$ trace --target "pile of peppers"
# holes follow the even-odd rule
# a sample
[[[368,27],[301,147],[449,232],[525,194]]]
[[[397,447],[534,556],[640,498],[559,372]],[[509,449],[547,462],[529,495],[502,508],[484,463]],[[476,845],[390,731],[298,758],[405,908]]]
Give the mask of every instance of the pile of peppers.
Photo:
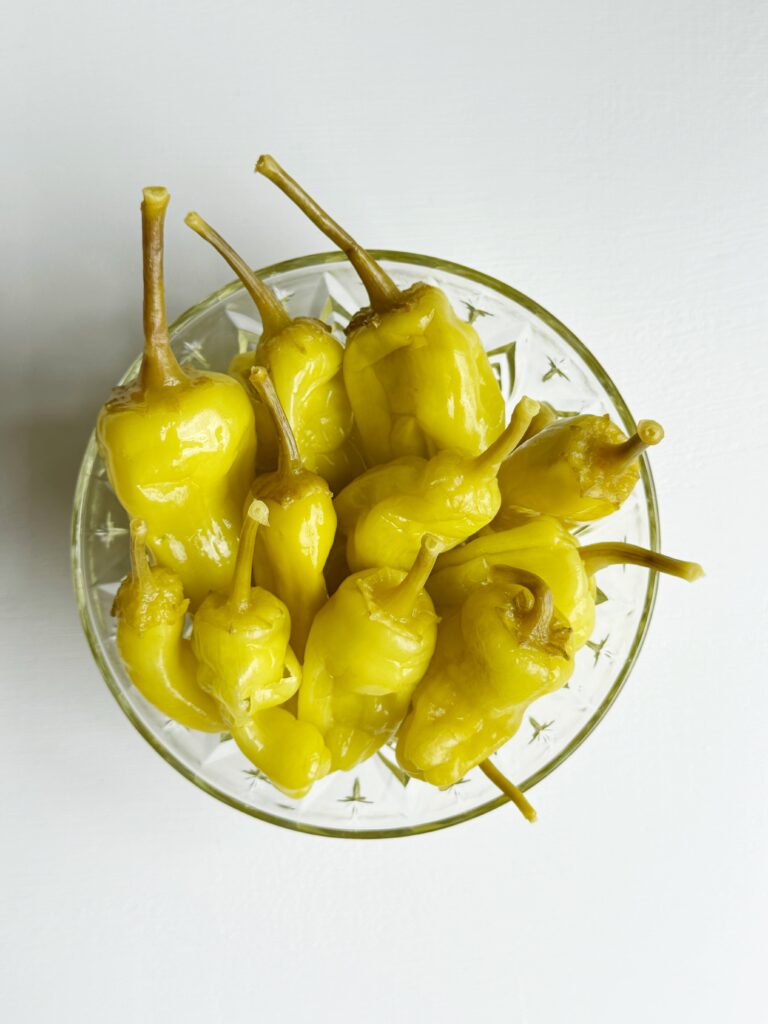
[[[163,714],[191,729],[230,733],[243,754],[283,793],[298,800],[329,772],[350,770],[391,742],[402,770],[427,783],[446,788],[477,766],[532,820],[536,815],[519,789],[488,759],[515,734],[530,703],[566,685],[593,630],[596,598],[594,575],[607,565],[626,562],[693,581],[701,567],[623,543],[579,545],[575,530],[620,508],[639,479],[639,457],[664,437],[660,424],[644,419],[630,438],[607,415],[564,415],[528,397],[520,398],[507,422],[505,404],[479,336],[435,285],[417,284],[404,291],[271,157],[262,156],[255,169],[275,184],[349,257],[370,302],[351,319],[343,346],[318,319],[291,316],[277,296],[196,212],[185,222],[227,261],[254,302],[263,329],[255,351],[235,356],[226,374],[182,368],[172,351],[164,301],[163,234],[169,194],[164,188],[145,188],[142,206],[145,347],[136,381],[115,389],[98,416],[97,435],[111,485],[130,518],[131,568],[114,601],[118,648],[132,682]]]

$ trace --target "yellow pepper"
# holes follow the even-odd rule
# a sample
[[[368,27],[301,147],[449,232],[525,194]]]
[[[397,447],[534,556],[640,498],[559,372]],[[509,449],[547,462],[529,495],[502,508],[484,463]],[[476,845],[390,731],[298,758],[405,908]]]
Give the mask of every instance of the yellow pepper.
[[[317,615],[309,635],[299,698],[299,718],[317,726],[332,754],[332,769],[350,769],[376,752],[394,734],[407,711],[412,691],[426,670],[435,647],[437,617],[424,585],[440,548],[434,537],[425,536],[412,566],[407,573],[391,568],[370,569],[348,577]]]
[[[352,412],[345,388],[342,369],[343,348],[322,321],[306,317],[291,318],[275,294],[216,231],[195,212],[186,216],[186,223],[217,250],[237,275],[256,306],[262,322],[262,333],[255,351],[237,354],[228,371],[238,378],[252,398],[258,438],[258,470],[271,472],[276,466],[280,445],[270,412],[249,388],[249,375],[254,366],[264,367],[269,373],[295,436],[304,466],[327,480],[333,491],[339,490],[364,469],[362,457],[354,437]]]
[[[97,435],[111,485],[130,516],[147,523],[147,543],[159,564],[177,572],[194,609],[209,591],[226,589],[231,581],[244,499],[254,474],[255,440],[253,413],[249,400],[237,383],[226,374],[183,371],[172,352],[166,319],[163,277],[163,225],[170,194],[163,188],[147,188],[142,206],[144,261],[144,314],[145,348],[140,373],[136,382],[116,389],[98,416]]]
[[[485,534],[440,557],[426,586],[440,614],[444,615],[462,604],[471,593],[487,583],[490,565],[505,565],[532,572],[541,577],[552,591],[555,605],[572,629],[573,649],[581,648],[592,634],[595,620],[595,585],[592,574],[611,564],[633,564],[691,581],[697,579],[703,572],[697,563],[678,560],[637,546],[614,542],[582,546],[555,517],[542,516],[510,530]]]
[[[503,460],[521,439],[539,405],[526,397],[515,406],[509,426],[480,456],[468,457],[454,451],[443,450],[428,460],[415,456],[403,457],[389,464],[372,468],[347,486],[335,500],[339,530],[347,536],[347,561],[353,570],[374,566],[388,566],[404,570],[413,562],[423,534],[428,531],[437,537],[445,550],[455,546],[491,522],[498,511],[501,499],[496,477]]]
[[[282,792],[297,798],[306,794],[314,782],[326,775],[330,767],[330,756],[317,729],[296,719],[286,708],[277,707],[297,692],[301,679],[301,667],[289,645],[290,618],[287,608],[278,598],[259,587],[251,587],[251,566],[258,527],[268,523],[267,506],[255,499],[249,507],[239,546],[234,582],[229,594],[210,594],[194,616],[192,643],[198,662],[198,680],[201,687],[218,701],[233,737],[240,749]]]
[[[499,485],[502,497],[501,509],[493,525],[496,530],[518,524],[520,511],[553,515],[568,521],[583,522],[601,518],[617,510],[628,497],[639,478],[638,458],[647,448],[660,442],[664,435],[662,427],[653,420],[641,420],[634,435],[630,438],[606,416],[580,415],[556,419],[518,447],[505,462],[499,473]]]
[[[478,455],[500,435],[504,425],[505,405],[487,355],[474,328],[458,318],[445,294],[435,286],[419,283],[402,292],[372,257],[318,206],[297,183],[269,155],[260,157],[255,169],[275,183],[349,258],[368,293],[371,306],[360,311],[349,324],[344,360],[344,379],[369,467],[403,456],[429,457],[442,449],[452,449],[467,457]]]
[[[251,489],[251,497],[261,499],[268,507],[269,529],[257,533],[253,564],[255,582],[280,598],[289,609],[291,620],[291,644],[299,659],[303,659],[308,634],[313,619],[328,598],[323,571],[336,533],[336,516],[329,486],[322,477],[305,469],[290,425],[266,369],[258,367],[251,370],[251,380],[263,403],[273,416],[279,441],[278,467],[276,471],[257,477]]]
[[[457,783],[472,767],[485,764],[488,758],[515,734],[527,706],[541,696],[566,684],[573,670],[573,646],[570,627],[555,608],[552,592],[536,574],[505,566],[493,566],[487,584],[473,592],[439,626],[436,650],[428,670],[414,692],[411,711],[399,731],[397,757],[407,773],[441,787]],[[529,805],[522,801],[524,812],[531,816]]]
[[[118,589],[112,611],[117,617],[117,646],[129,677],[145,698],[171,719],[187,727],[204,731],[219,732],[226,728],[215,701],[197,685],[197,664],[189,643],[182,635],[189,601],[185,598],[179,576],[171,570],[149,564],[146,545],[146,524],[134,518],[131,522],[131,571]]]

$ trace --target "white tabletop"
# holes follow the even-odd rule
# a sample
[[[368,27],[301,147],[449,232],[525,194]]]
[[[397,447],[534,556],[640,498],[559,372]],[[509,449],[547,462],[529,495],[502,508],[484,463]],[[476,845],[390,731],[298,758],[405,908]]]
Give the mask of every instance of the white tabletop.
[[[9,1021],[447,1021],[611,1022],[759,1020],[762,1016],[766,907],[766,572],[768,305],[766,301],[768,18],[759,0],[637,0],[561,2],[388,0],[384,3],[100,0],[53,4],[30,0],[6,11],[0,45],[2,253],[0,621],[0,1018]],[[604,362],[638,416],[657,417],[668,438],[653,455],[665,550],[704,562],[709,576],[694,587],[663,579],[653,626],[638,666],[615,707],[581,750],[532,792],[541,820],[532,828],[506,808],[449,831],[407,840],[354,843],[303,837],[248,819],[202,793],[169,768],[134,731],[102,683],[80,630],[68,572],[69,515],[78,462],[100,403],[137,349],[140,332],[139,193],[143,184],[165,183],[173,192],[167,259],[169,312],[174,316],[232,276],[183,227],[180,214],[195,206],[260,265],[328,247],[312,228],[253,178],[252,161],[265,149],[279,157],[370,245],[432,253],[489,271],[537,299],[570,326]]]

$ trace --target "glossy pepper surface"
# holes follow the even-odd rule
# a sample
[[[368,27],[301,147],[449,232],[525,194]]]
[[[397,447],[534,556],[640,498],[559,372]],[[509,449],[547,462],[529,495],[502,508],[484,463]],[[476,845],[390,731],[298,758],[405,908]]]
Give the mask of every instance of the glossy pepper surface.
[[[295,436],[304,466],[325,478],[335,492],[364,469],[359,445],[354,436],[352,411],[344,384],[342,366],[343,348],[322,321],[307,317],[291,318],[276,294],[245,262],[218,233],[196,213],[189,213],[185,222],[218,251],[237,275],[256,306],[262,322],[262,333],[255,350],[235,355],[228,371],[239,379],[253,401],[258,439],[257,468],[261,471],[272,471],[277,464],[280,444],[270,411],[249,388],[250,371],[256,366],[264,367],[269,373]]]
[[[430,532],[438,538],[444,550],[454,547],[489,523],[498,512],[501,499],[496,477],[503,460],[521,439],[539,406],[531,400],[524,397],[514,409],[510,423],[503,433],[479,456],[468,457],[454,451],[442,451],[428,460],[415,456],[404,457],[367,471],[344,489],[335,501],[339,530],[347,536],[347,562],[353,570],[374,566],[386,566],[405,569],[414,561],[423,533]]]
[[[440,787],[458,782],[470,769],[481,764],[514,735],[530,702],[565,685],[573,670],[573,649],[570,627],[555,608],[551,590],[534,574],[505,566],[491,567],[489,582],[471,593],[459,608],[440,623],[435,654],[429,668],[413,695],[412,709],[400,730],[397,751],[398,761],[408,773]]]
[[[264,405],[275,419],[279,441],[278,467],[276,471],[258,476],[251,489],[251,495],[267,504],[270,528],[257,532],[253,562],[255,582],[281,599],[289,609],[291,620],[291,644],[299,659],[303,659],[307,637],[313,618],[328,598],[323,571],[336,533],[336,516],[328,483],[320,476],[303,468],[296,441],[271,381],[263,366],[251,371],[251,380]]]
[[[484,451],[502,432],[505,415],[504,401],[483,346],[474,328],[458,318],[445,294],[435,286],[419,283],[402,292],[374,259],[316,204],[304,191],[270,156],[261,156],[255,169],[273,181],[349,258],[368,293],[371,306],[360,311],[349,324],[344,360],[344,379],[369,467],[406,455],[428,457],[445,448],[457,451],[467,457]]]
[[[578,649],[586,643],[594,630],[596,586],[593,577],[595,572],[614,564],[636,565],[691,581],[702,575],[701,567],[696,563],[676,559],[638,546],[617,542],[598,543],[582,546],[555,517],[541,516],[513,529],[483,535],[440,557],[427,586],[441,616],[460,605],[468,596],[486,583],[491,565],[505,565],[529,571],[539,576],[552,591],[555,606],[571,627],[573,648]]]
[[[652,420],[639,420],[636,433],[630,439],[608,416],[580,415],[554,420],[517,448],[504,463],[498,475],[503,504],[493,527],[500,529],[517,524],[520,511],[549,514],[572,522],[585,522],[603,517],[617,510],[630,494],[639,478],[639,456],[650,446],[660,442],[665,434],[660,425]]]
[[[163,278],[163,224],[169,196],[165,189],[146,188],[142,208],[144,259],[144,313],[145,349],[138,380],[115,390],[98,417],[97,436],[112,487],[129,515],[147,523],[147,543],[159,564],[177,572],[194,609],[211,590],[223,590],[231,583],[243,503],[254,474],[255,436],[252,406],[241,388],[229,375],[182,370],[171,350],[165,310]]]
[[[388,568],[371,569],[349,576],[315,618],[307,644],[303,681],[299,694],[299,718],[317,726],[331,752],[333,768],[347,770],[366,759],[392,737],[406,713],[413,690],[426,670],[435,647],[437,618],[424,584],[440,548],[435,539],[426,535],[412,567],[406,572]]]
[[[192,643],[198,662],[198,679],[200,686],[217,700],[234,739],[241,750],[283,792],[294,797],[304,796],[314,782],[325,775],[330,767],[330,756],[317,729],[296,719],[286,708],[278,707],[295,693],[301,681],[301,668],[289,644],[290,618],[287,608],[278,598],[261,588],[251,586],[251,568],[257,531],[269,521],[266,504],[254,500],[249,507],[238,551],[236,572],[230,594],[210,594],[194,617]]]
[[[199,687],[196,679],[197,665],[189,641],[182,637],[189,600],[185,598],[179,576],[171,570],[149,564],[146,545],[146,526],[141,520],[131,520],[131,571],[118,590],[113,607],[117,620],[117,646],[129,676],[142,695],[168,717],[186,727],[218,733],[226,728],[216,702]]]

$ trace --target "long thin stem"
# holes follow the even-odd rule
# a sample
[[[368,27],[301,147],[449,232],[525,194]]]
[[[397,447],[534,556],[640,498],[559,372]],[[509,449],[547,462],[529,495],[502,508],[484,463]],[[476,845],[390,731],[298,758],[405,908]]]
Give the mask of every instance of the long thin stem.
[[[617,542],[596,543],[579,548],[579,553],[584,563],[586,571],[590,575],[611,565],[620,564],[630,564],[644,567],[692,582],[705,575],[701,564],[680,560],[634,545]]]
[[[144,520],[135,518],[130,521],[130,549],[131,571],[133,577],[138,583],[142,591],[153,590],[154,586],[146,545],[147,526]]]
[[[346,254],[359,276],[368,294],[371,306],[375,312],[385,312],[402,302],[402,294],[390,277],[362,246],[358,243],[311,198],[299,184],[269,155],[261,155],[256,163],[255,170],[276,184],[329,239]]]
[[[659,443],[664,437],[663,427],[658,422],[651,420],[639,420],[635,433],[625,441],[615,445],[606,445],[607,452],[617,471],[621,471],[637,460],[646,449]]]
[[[259,527],[268,525],[268,507],[261,501],[254,498],[249,507],[241,530],[229,603],[232,610],[238,612],[246,610],[250,603],[253,557],[256,538]]]
[[[212,246],[224,259],[236,274],[255,303],[262,321],[262,340],[268,340],[289,326],[291,319],[280,301],[270,287],[265,284],[235,250],[196,212],[189,212],[185,218],[185,223]]]
[[[278,462],[279,471],[284,474],[297,475],[303,471],[303,465],[298,445],[289,421],[267,370],[263,367],[254,367],[250,373],[250,381],[252,385],[258,392],[260,397],[271,413],[275,425],[279,443]]]
[[[404,618],[412,612],[434,566],[436,560],[442,548],[440,541],[431,534],[423,534],[419,551],[410,569],[404,578],[393,590],[386,601],[386,610],[395,617]]]
[[[535,822],[537,818],[537,813],[519,788],[503,775],[490,760],[486,759],[477,766],[514,804],[529,822]]]
[[[538,402],[525,395],[515,406],[509,423],[500,436],[483,452],[474,460],[476,468],[484,469],[491,473],[496,473],[505,459],[518,445],[525,435],[534,417],[539,411],[540,407]]]
[[[144,387],[174,386],[184,382],[186,378],[171,348],[165,305],[163,260],[164,248],[164,224],[166,211],[170,198],[168,191],[161,187],[148,187],[143,190],[142,215],[143,275],[144,289],[143,318],[145,341],[144,355],[141,371],[141,381]]]

